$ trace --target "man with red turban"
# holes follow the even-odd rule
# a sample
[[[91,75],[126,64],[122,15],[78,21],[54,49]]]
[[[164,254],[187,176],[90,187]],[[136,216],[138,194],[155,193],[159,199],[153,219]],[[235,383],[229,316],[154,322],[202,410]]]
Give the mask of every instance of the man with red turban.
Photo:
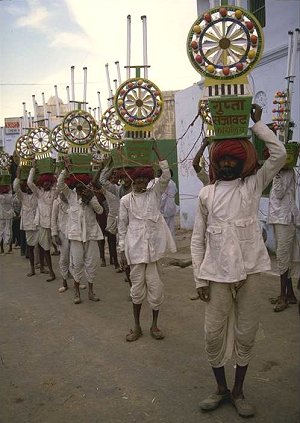
[[[253,105],[251,116],[255,124],[252,129],[255,134],[265,142],[271,154],[261,168],[257,170],[257,160],[253,145],[247,140],[230,140],[214,141],[210,149],[210,184],[202,188],[199,194],[199,203],[192,236],[191,249],[195,282],[200,299],[206,303],[205,314],[205,347],[217,384],[217,391],[201,402],[199,407],[203,410],[212,410],[218,407],[222,401],[230,399],[240,415],[246,417],[254,414],[254,408],[245,398],[243,392],[243,383],[251,356],[259,321],[258,305],[252,300],[259,286],[259,274],[270,269],[270,259],[261,234],[258,219],[258,211],[261,194],[284,164],[286,157],[285,148],[272,131],[260,120],[262,111],[259,106]],[[233,353],[236,364],[235,380],[232,392],[227,388],[224,366]]]
[[[152,147],[157,155],[162,173],[156,184],[147,189],[147,185],[153,177],[153,171],[151,166],[138,167],[131,173],[132,183],[132,192],[122,197],[120,202],[119,223],[118,227],[119,239],[119,246],[121,253],[121,262],[130,264],[131,294],[135,327],[125,336],[128,342],[135,341],[141,337],[142,331],[140,324],[140,313],[143,301],[147,298],[149,304],[152,310],[152,324],[150,330],[151,336],[156,339],[163,339],[164,335],[157,325],[159,310],[164,299],[163,286],[159,273],[158,262],[167,250],[176,251],[175,243],[168,227],[160,211],[161,194],[165,191],[171,176],[167,160],[161,160],[156,146]]]
[[[103,210],[89,184],[92,179],[90,174],[72,174],[68,180],[69,187],[65,182],[67,172],[72,166],[67,156],[65,159],[66,169],[61,172],[58,178],[57,189],[58,192],[64,194],[69,206],[68,213],[68,218],[66,226],[66,235],[70,243],[70,254],[72,266],[72,274],[74,281],[74,289],[75,291],[74,304],[81,304],[80,287],[81,281],[84,273],[88,282],[88,299],[96,302],[100,299],[95,295],[94,288],[94,281],[99,260],[99,256],[98,241],[104,238],[96,219],[96,213],[101,214]],[[70,188],[74,185],[74,189]]]
[[[39,228],[38,241],[40,256],[40,264],[41,262],[40,271],[42,273],[46,273],[43,267],[44,259],[45,258],[51,276],[46,280],[49,282],[53,281],[56,277],[53,270],[50,249],[52,244],[51,235],[51,217],[53,201],[56,195],[55,185],[56,181],[55,176],[49,173],[39,175],[35,184],[34,182],[35,172],[35,163],[30,171],[27,182],[29,188],[37,198],[37,211],[35,221]]]

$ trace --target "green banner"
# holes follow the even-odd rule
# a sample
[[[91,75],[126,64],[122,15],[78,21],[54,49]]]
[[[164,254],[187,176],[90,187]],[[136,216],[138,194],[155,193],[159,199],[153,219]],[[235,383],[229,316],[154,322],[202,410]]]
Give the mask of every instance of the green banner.
[[[215,135],[211,138],[215,139],[238,138],[248,137],[248,127],[252,104],[252,96],[223,96],[221,97],[214,97],[208,99],[209,108],[212,118]]]

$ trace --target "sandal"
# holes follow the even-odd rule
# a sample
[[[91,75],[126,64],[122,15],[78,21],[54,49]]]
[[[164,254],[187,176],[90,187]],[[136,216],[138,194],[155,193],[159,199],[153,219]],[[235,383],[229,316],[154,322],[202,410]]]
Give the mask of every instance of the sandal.
[[[288,304],[297,304],[297,299],[294,295],[293,297],[287,297]]]
[[[231,396],[231,402],[236,409],[238,414],[243,417],[249,417],[254,415],[255,413],[254,407],[243,397],[244,398],[233,398],[233,396]]]
[[[75,296],[74,299],[74,304],[80,304],[81,302],[81,300],[79,296]]]
[[[134,330],[130,329],[130,333],[126,335],[126,341],[129,342],[133,342],[139,339],[142,335],[142,331],[140,330]]]
[[[160,329],[156,328],[157,329],[150,329],[150,333],[153,338],[157,340],[161,340],[164,339],[164,335],[163,333]]]
[[[63,286],[59,288],[58,291],[60,293],[62,293],[66,291],[67,289],[68,291],[68,287]]]
[[[89,300],[96,302],[100,301],[101,300],[97,297],[96,297],[95,293],[89,293],[88,296]]]
[[[288,301],[282,301],[280,299],[274,307],[274,312],[280,312],[284,310],[288,307]]]

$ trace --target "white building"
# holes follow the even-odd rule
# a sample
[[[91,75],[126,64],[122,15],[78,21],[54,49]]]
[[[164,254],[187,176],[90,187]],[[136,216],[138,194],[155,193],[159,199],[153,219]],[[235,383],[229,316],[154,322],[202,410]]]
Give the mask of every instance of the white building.
[[[251,11],[253,6],[260,7],[261,16],[265,18],[265,25],[263,29],[265,41],[263,57],[251,73],[249,78],[254,95],[254,101],[258,101],[263,108],[263,114],[262,119],[267,123],[272,121],[273,100],[275,92],[286,90],[286,78],[288,47],[288,31],[293,31],[300,26],[300,0],[240,0],[232,1],[228,0],[228,4],[235,5]],[[201,135],[199,142],[197,140],[201,132],[202,122],[199,117],[181,141],[180,139],[198,112],[198,101],[202,95],[203,83],[199,75],[199,82],[190,87],[175,94],[176,132],[177,136],[178,170],[180,206],[180,223],[182,228],[191,229],[193,225],[197,206],[197,199],[199,191],[202,185],[196,176],[192,166],[192,160],[200,146]],[[296,124],[294,131],[293,140],[300,140],[299,125],[300,127],[299,86],[300,65],[299,44],[298,44],[295,66],[294,93],[292,99],[292,119]],[[197,4],[199,16],[208,9],[220,6],[220,1],[197,0]],[[268,200],[264,198],[261,202],[261,209],[262,215],[266,215],[268,204]],[[227,3],[223,0],[222,4]]]

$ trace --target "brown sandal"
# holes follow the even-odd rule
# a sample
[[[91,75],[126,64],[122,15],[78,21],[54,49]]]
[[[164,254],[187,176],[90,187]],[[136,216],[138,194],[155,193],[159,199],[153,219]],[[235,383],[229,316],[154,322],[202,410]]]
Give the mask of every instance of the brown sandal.
[[[286,301],[279,300],[275,306],[274,307],[274,312],[280,312],[284,310],[288,307],[288,302]]]
[[[126,341],[129,342],[133,342],[139,339],[142,335],[142,331],[140,330],[134,330],[130,329],[130,333],[126,335]]]
[[[163,333],[160,329],[156,328],[157,329],[150,329],[150,333],[153,338],[157,340],[161,340],[164,339],[164,335]]]

